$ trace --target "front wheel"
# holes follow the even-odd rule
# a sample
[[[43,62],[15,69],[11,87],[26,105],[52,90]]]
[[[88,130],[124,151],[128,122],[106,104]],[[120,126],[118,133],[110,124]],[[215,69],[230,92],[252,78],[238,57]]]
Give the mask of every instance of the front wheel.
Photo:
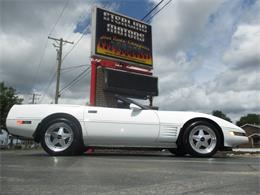
[[[191,155],[197,157],[210,157],[214,155],[218,150],[220,145],[221,139],[220,135],[218,131],[214,126],[209,123],[205,121],[198,121],[193,123],[186,129],[183,135],[184,148],[185,147],[187,152]]]
[[[76,123],[68,119],[64,118],[57,118],[48,122],[45,126],[42,133],[41,144],[43,148],[48,154],[56,156],[61,155],[73,155],[78,154],[80,153],[83,146],[82,140],[79,127]]]

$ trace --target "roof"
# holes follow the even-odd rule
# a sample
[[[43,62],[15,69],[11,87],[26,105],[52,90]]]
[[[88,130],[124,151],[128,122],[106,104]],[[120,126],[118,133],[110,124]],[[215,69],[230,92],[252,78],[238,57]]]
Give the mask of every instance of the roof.
[[[254,133],[249,136],[247,137],[260,137],[260,133]]]
[[[258,128],[260,131],[260,125],[250,124],[243,124],[245,125],[241,126],[241,128],[249,126],[248,127]]]

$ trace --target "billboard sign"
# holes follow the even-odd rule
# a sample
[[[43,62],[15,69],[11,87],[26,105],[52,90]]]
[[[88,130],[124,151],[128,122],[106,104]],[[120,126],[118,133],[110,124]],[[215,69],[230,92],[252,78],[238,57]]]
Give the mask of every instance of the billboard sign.
[[[124,71],[118,70],[108,69],[104,69],[105,78],[104,81],[104,90],[107,91],[117,94],[126,95],[129,97],[145,99],[149,96],[158,96],[158,79],[157,77],[139,74]]]
[[[152,39],[151,26],[146,23],[130,18],[126,16],[96,7],[93,9],[92,20],[92,47],[91,52],[92,56],[96,56],[101,58],[124,62],[133,65],[138,66],[149,69],[153,69],[152,43]]]

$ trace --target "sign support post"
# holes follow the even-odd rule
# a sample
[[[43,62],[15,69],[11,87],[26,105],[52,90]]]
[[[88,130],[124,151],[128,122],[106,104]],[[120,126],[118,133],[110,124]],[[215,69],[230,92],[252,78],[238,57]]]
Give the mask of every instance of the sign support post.
[[[97,67],[97,65],[95,60],[92,60],[91,63],[91,81],[90,85],[91,83],[90,90],[90,106],[95,106],[96,92],[96,77],[97,71],[96,73]]]

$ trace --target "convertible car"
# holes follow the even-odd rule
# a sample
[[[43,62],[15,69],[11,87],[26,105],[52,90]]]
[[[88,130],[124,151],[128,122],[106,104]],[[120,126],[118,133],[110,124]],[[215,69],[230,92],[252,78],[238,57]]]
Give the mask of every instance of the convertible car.
[[[11,134],[33,139],[37,142],[40,142],[44,150],[51,155],[76,155],[85,151],[89,147],[110,147],[117,148],[121,147],[142,148],[150,148],[167,149],[176,155],[181,156],[187,154],[197,157],[211,157],[219,150],[226,150],[249,141],[242,129],[229,122],[213,116],[205,114],[193,112],[167,111],[160,111],[151,109],[132,100],[121,96],[116,97],[121,104],[121,108],[94,107],[90,106],[64,105],[14,105],[9,112],[6,123],[8,129]]]

